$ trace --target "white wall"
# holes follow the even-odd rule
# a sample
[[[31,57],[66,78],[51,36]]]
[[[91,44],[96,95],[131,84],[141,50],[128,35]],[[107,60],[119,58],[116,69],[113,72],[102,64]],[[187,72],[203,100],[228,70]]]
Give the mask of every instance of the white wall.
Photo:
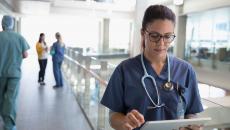
[[[203,11],[217,8],[230,6],[230,0],[201,0],[203,1],[199,0],[186,0],[183,6],[183,10],[181,14],[181,15],[185,14],[189,14],[190,13]]]
[[[26,38],[29,43],[31,47],[31,52],[34,53],[35,51],[35,45],[38,40],[40,32],[41,33],[45,33],[48,46],[49,46],[53,45],[51,44],[56,41],[55,36],[56,31],[57,32],[61,32],[64,43],[68,46],[87,47],[89,46],[93,48],[97,49],[99,41],[99,27],[98,29],[99,24],[99,20],[97,19],[92,18],[88,18],[65,16],[55,16],[49,15],[51,16],[30,16],[22,17],[21,27],[21,31],[22,35]]]

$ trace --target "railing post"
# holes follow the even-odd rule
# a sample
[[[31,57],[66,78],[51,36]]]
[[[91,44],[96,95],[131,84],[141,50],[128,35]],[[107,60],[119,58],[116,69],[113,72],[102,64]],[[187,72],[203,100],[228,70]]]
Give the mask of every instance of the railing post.
[[[68,74],[68,70],[70,67],[70,60],[68,60],[67,63],[67,72]],[[71,48],[68,48],[67,53],[68,57],[70,57],[70,54]]]
[[[67,64],[66,77],[69,78],[69,75],[71,67],[71,61],[69,60],[68,59]],[[68,57],[71,57],[71,48],[69,48],[67,53]]]
[[[106,114],[105,115],[106,110],[105,112],[105,107],[100,104],[100,102],[98,102],[98,121],[97,130],[105,130],[105,116]],[[101,61],[100,64],[101,66],[100,75],[102,79],[106,79],[107,75],[107,69],[108,71],[107,65],[108,65],[107,61]],[[99,101],[100,101],[102,97],[105,90],[105,86],[101,85],[100,84],[98,97]]]
[[[68,59],[64,57],[63,67],[62,65],[62,67],[65,73],[67,72],[68,66]],[[66,47],[65,50],[65,55],[68,56],[68,47]]]
[[[89,107],[90,103],[90,74],[89,73],[85,71],[84,73],[85,75],[85,86],[84,97],[85,101],[84,99],[84,105],[85,113],[89,113],[89,109],[90,105]],[[90,70],[91,58],[89,57],[85,57],[85,65],[87,70]]]
[[[72,80],[73,84],[74,91],[76,91],[77,83],[78,74],[77,69],[78,71],[78,67],[74,62],[73,65],[73,70],[72,71],[73,75],[72,73],[73,79],[72,77],[73,82]],[[75,61],[77,61],[76,58],[77,60],[77,55],[79,55],[75,52],[77,51],[73,51],[73,58],[71,58]]]
[[[83,58],[83,57],[81,53],[78,53],[75,60],[80,64],[79,66],[77,66],[77,74],[76,72],[77,78],[77,89],[76,87],[77,95],[77,99],[80,103],[80,105],[83,101],[82,100],[83,93],[82,95],[82,79],[84,78],[83,74],[84,76],[84,70],[83,69],[80,65],[82,65],[83,63],[82,64]]]
[[[74,86],[75,82],[75,64],[72,60],[70,64],[71,65],[70,68],[69,77],[71,86]],[[73,49],[71,49],[70,58],[74,60],[75,58],[74,59],[75,55],[75,50]]]
[[[77,82],[78,86],[82,84],[81,83],[83,76],[83,72],[81,66],[78,66],[77,71],[77,76],[78,74],[77,78]],[[78,53],[76,59],[74,60],[78,61],[79,64],[82,65],[83,57],[81,53]]]

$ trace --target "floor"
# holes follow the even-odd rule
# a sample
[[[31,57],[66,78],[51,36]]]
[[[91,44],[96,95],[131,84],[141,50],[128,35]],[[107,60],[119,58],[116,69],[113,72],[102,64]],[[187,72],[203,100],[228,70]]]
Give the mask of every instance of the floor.
[[[37,60],[36,55],[32,55],[28,58],[23,61],[22,70],[22,76],[19,95],[18,98],[18,107],[17,126],[18,130],[91,130],[91,129],[80,108],[76,101],[76,100],[70,88],[65,84],[63,88],[57,88],[55,89],[51,86],[55,85],[52,69],[52,61],[49,56],[46,72],[45,78],[46,86],[40,86],[37,82],[38,71],[39,69]],[[0,120],[0,130],[2,130],[1,126],[2,122]]]

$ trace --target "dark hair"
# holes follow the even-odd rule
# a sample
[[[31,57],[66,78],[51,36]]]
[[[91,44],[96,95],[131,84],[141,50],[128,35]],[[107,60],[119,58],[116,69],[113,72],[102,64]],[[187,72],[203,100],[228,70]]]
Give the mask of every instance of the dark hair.
[[[42,37],[46,35],[44,33],[40,33],[39,38],[39,43],[43,42],[42,41]],[[45,43],[47,42],[43,41],[45,45],[47,44]]]
[[[145,12],[142,23],[142,30],[145,30],[148,23],[153,22],[155,20],[159,19],[166,20],[164,19],[171,20],[175,25],[175,15],[173,11],[167,7],[163,5],[152,5],[148,7]]]

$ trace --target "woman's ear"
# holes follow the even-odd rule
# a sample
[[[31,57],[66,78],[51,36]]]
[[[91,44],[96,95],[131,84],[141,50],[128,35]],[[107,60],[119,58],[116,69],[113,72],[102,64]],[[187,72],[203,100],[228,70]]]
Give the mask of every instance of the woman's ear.
[[[145,40],[143,36],[141,39],[141,45],[142,49],[145,49]]]
[[[145,38],[144,31],[145,30],[141,29],[141,47],[143,51],[145,48]]]

